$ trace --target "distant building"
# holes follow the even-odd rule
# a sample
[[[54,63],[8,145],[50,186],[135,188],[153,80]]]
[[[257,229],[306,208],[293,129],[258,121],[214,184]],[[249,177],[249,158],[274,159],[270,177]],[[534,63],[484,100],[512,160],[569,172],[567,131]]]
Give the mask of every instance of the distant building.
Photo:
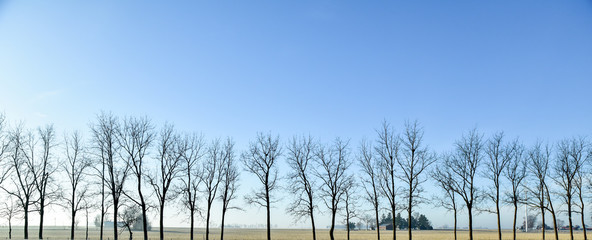
[[[393,226],[392,223],[390,224],[382,224],[379,226],[379,230],[393,230]]]

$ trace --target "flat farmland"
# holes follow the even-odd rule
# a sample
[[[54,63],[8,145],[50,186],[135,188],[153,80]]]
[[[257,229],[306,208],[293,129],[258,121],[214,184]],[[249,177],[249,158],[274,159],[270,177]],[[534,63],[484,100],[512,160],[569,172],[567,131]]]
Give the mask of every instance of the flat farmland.
[[[225,239],[230,240],[245,240],[266,239],[266,229],[235,229],[225,229]],[[272,239],[285,240],[299,240],[312,239],[311,231],[306,229],[272,229]],[[449,240],[453,239],[453,231],[449,230],[433,230],[429,231],[414,231],[413,237],[417,240]],[[48,227],[44,229],[44,238],[49,240],[54,239],[69,239],[69,230],[65,227]],[[189,228],[165,228],[165,239],[170,240],[174,240],[189,239]],[[355,240],[363,240],[376,239],[376,232],[362,230],[350,232],[350,239]],[[497,232],[494,230],[475,230],[474,235],[476,240],[493,240],[497,239]],[[542,238],[540,232],[527,233],[517,232],[517,238],[521,240],[538,240]],[[317,240],[329,240],[329,229],[319,229],[317,232]],[[23,239],[23,232],[21,227],[17,227],[13,229],[13,239]],[[205,229],[200,228],[195,231],[195,240],[205,239]],[[98,239],[99,235],[98,229],[92,227],[89,231],[89,239]],[[340,229],[335,231],[336,239],[347,239],[345,230]],[[8,228],[0,227],[0,239],[8,239]],[[468,239],[468,231],[464,230],[458,230],[458,239]],[[159,235],[158,228],[149,232],[149,239],[158,239]],[[215,240],[220,238],[219,233],[219,229],[212,229],[210,239]],[[381,231],[381,239],[392,239],[392,233],[389,231]],[[29,236],[33,239],[37,237],[38,233],[38,229],[34,227],[29,230]],[[84,228],[79,228],[76,233],[76,239],[84,239]],[[512,239],[512,232],[509,230],[503,230],[503,239]],[[405,231],[399,231],[397,235],[398,240],[408,239]],[[119,239],[124,240],[130,239],[127,231],[126,231],[119,234]],[[142,239],[142,232],[139,231],[133,231],[133,239]],[[113,239],[112,229],[108,229],[104,238],[111,240]],[[581,230],[574,232],[575,239],[584,239]],[[560,239],[569,239],[569,232],[560,232]],[[554,239],[553,232],[549,231],[547,234],[547,239]]]

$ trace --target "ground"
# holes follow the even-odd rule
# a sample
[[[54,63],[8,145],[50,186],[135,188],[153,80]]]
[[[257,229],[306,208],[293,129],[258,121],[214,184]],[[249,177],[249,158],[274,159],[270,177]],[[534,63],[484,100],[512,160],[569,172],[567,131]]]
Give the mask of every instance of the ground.
[[[235,240],[242,239],[246,240],[265,239],[266,235],[265,229],[226,229],[225,234],[225,239],[230,240]],[[311,231],[306,229],[272,229],[272,239],[283,240],[289,240],[312,239]],[[453,239],[453,232],[450,230],[429,230],[424,231],[414,231],[413,239],[418,240],[442,240]],[[44,231],[44,237],[49,240],[54,239],[69,239],[69,231],[67,227],[47,227]],[[165,231],[165,239],[172,240],[188,239],[189,232],[189,228],[167,228]],[[351,240],[367,240],[376,239],[376,231],[351,231]],[[497,232],[494,230],[476,230],[474,236],[476,240],[492,240],[497,239]],[[526,233],[518,232],[516,237],[520,240],[537,240],[542,239],[540,232]],[[329,230],[320,228],[317,232],[317,240],[325,240],[329,239]],[[13,231],[13,239],[22,239],[23,235],[22,228],[15,228]],[[195,240],[200,240],[205,239],[204,229],[196,229],[195,236]],[[0,227],[0,239],[8,239],[8,229],[5,227]],[[92,227],[89,232],[90,239],[98,239],[98,229]],[[346,239],[346,230],[336,230],[336,239]],[[392,239],[392,231],[381,231],[381,239]],[[468,231],[464,230],[459,230],[458,235],[460,240],[468,239]],[[211,232],[210,239],[214,240],[219,239],[219,230],[214,228]],[[402,240],[407,239],[407,231],[397,231],[397,239]],[[84,228],[79,228],[76,232],[76,239],[84,239]],[[149,239],[158,239],[159,235],[158,229],[149,232]],[[503,235],[503,239],[512,239],[512,232],[509,230],[504,230]],[[30,238],[37,238],[37,228],[33,227],[29,232]],[[119,235],[119,240],[128,240],[129,236],[127,230]],[[113,239],[113,234],[112,229],[108,229],[104,239]],[[575,231],[575,239],[583,239],[583,235],[581,231]],[[142,232],[133,232],[134,239],[142,239]],[[559,239],[569,239],[569,232],[562,232]],[[547,232],[547,239],[554,239],[553,232]]]

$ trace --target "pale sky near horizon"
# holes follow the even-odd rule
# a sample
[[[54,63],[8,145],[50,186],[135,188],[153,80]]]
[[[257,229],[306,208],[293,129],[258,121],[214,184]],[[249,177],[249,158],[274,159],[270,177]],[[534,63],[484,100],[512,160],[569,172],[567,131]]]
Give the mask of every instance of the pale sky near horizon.
[[[64,131],[80,130],[88,134],[88,126],[100,111],[110,111],[119,116],[149,116],[159,126],[166,122],[174,123],[179,130],[202,132],[207,139],[230,136],[236,141],[238,150],[242,152],[259,131],[279,134],[283,141],[297,134],[309,134],[325,142],[337,137],[350,139],[354,151],[362,138],[375,139],[374,129],[385,119],[400,131],[405,120],[419,120],[425,129],[425,141],[436,152],[448,151],[463,132],[476,127],[487,136],[502,129],[509,138],[520,137],[527,145],[539,140],[553,142],[565,137],[591,135],[592,44],[592,1],[585,1],[278,1],[178,1],[174,2],[116,1],[0,1],[0,108],[12,123],[23,120],[30,128],[53,122],[60,137]],[[265,223],[265,210],[247,207],[247,212],[230,212],[228,223]],[[272,218],[278,227],[308,227],[307,223],[294,223],[285,213],[285,200],[274,209]],[[418,208],[438,227],[450,222],[451,215],[427,205]],[[479,214],[474,226],[495,228],[495,220],[492,214]],[[242,194],[257,183],[249,173],[243,172]],[[186,226],[175,211],[169,215],[169,226]],[[504,229],[511,226],[510,208],[504,211]],[[320,229],[328,225],[329,218],[322,214],[318,220]],[[428,194],[438,194],[427,181]],[[55,222],[68,220],[56,212]],[[466,226],[466,218],[463,214],[460,224]],[[287,194],[278,194],[279,198],[288,199]]]

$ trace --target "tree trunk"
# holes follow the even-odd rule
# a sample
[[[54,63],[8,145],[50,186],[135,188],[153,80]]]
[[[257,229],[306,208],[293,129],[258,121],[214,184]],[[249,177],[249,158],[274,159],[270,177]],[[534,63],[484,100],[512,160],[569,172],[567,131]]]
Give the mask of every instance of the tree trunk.
[[[472,213],[472,207],[467,207],[468,211],[469,221],[469,239],[472,240],[473,240],[473,221],[472,216],[473,218]]]
[[[144,240],[148,240],[148,235],[147,224],[148,218],[147,220],[147,215],[146,204],[144,200],[143,196],[141,192],[139,192],[141,204],[142,214],[143,222],[142,220],[143,232]],[[141,185],[138,185],[138,189],[140,186]]]
[[[574,240],[572,222],[572,211],[571,196],[569,196],[568,199],[568,219],[569,223],[570,237],[571,240]]]
[[[587,235],[585,222],[585,218],[584,203],[582,199],[582,203],[581,220],[583,229],[584,239],[585,240],[587,240]]]
[[[579,193],[579,198],[581,206],[581,220],[583,231],[584,236],[584,240],[587,240],[587,234],[585,222],[585,202],[583,201],[582,192],[580,188]]]
[[[312,230],[313,236],[313,240],[316,240],[316,229],[314,219],[314,214],[312,210],[311,210],[310,214],[311,218]]]
[[[164,211],[164,203],[161,203],[160,207],[159,222],[159,232],[160,240],[164,240],[164,223],[163,219]]]
[[[333,240],[334,240],[334,228],[336,216],[336,209],[332,209],[331,212],[332,210],[332,216],[330,232],[329,231],[330,235],[330,239]]]
[[[224,229],[225,217],[226,209],[227,208],[223,207],[222,215],[221,224],[221,231],[220,240],[223,240],[224,238]]]
[[[551,211],[553,222],[554,228],[555,240],[559,240],[558,232],[558,228],[557,224],[556,215],[554,211]]]
[[[191,216],[190,217],[190,240],[194,240],[194,214],[195,210],[192,208],[190,211]]]
[[[100,225],[100,235],[99,240],[103,240],[104,222],[105,211],[104,200],[104,191],[102,194],[101,208]]]
[[[409,240],[412,240],[412,220],[411,222],[412,215],[411,217],[412,213],[411,206],[409,206],[408,211],[408,232]],[[394,220],[394,215],[393,218]]]
[[[412,240],[412,219],[412,190],[411,190],[412,188],[411,183],[412,185],[412,181],[410,181],[409,197],[408,206],[408,239],[411,240]],[[393,214],[392,218],[394,219],[395,217]]]
[[[454,239],[457,240],[457,211],[455,207],[454,212]]]
[[[393,233],[393,238],[396,239],[396,227],[397,229],[396,223],[396,219],[394,213],[393,213],[392,217]],[[377,230],[379,233],[378,221],[377,219]]]
[[[545,240],[545,229],[546,231],[545,214],[544,205],[541,205],[541,209],[542,223],[542,240]]]
[[[144,206],[142,207],[143,217],[143,230],[144,240],[148,240],[148,226],[147,222],[148,222],[147,216],[147,212],[145,204],[143,204]]]
[[[379,223],[379,216],[378,209],[375,205],[375,218],[377,229],[376,227],[377,236],[377,240],[380,240],[380,232],[378,227]],[[395,228],[395,225],[393,225],[393,228]]]
[[[12,221],[10,217],[8,223],[9,221],[9,239],[12,239],[12,225],[11,223]]]
[[[502,240],[501,223],[500,211],[499,202],[499,187],[497,187],[496,196],[496,209],[497,219],[498,235],[498,239],[501,240]]]
[[[518,208],[517,203],[518,202],[514,201],[514,208],[513,225],[513,240],[516,240],[516,228],[517,214],[517,210]],[[526,225],[525,227],[527,227]]]
[[[118,202],[120,201],[116,201],[114,196],[113,211],[114,220],[113,218],[114,227],[114,240],[117,240],[118,238],[118,229],[117,231],[118,226],[117,222],[118,206]],[[113,195],[115,196],[115,192]]]
[[[40,215],[39,224],[39,228],[38,235],[39,239],[43,239],[43,233],[44,215],[44,200],[41,200],[40,203],[40,209],[39,213]]]
[[[269,191],[269,187],[266,183],[266,201],[267,219],[267,240],[271,240],[271,236],[270,229],[271,225],[270,220],[270,200]]]
[[[101,210],[100,229],[100,235],[99,240],[103,240],[104,221],[105,211],[105,203],[104,205],[105,199],[105,175],[104,177],[105,169],[105,163],[103,159],[102,163],[101,182],[101,198],[102,196],[101,203]]]
[[[86,218],[86,224],[85,235],[85,239],[88,240],[89,230],[89,220],[88,211],[87,209]],[[87,208],[88,210],[88,207]]]
[[[392,216],[393,230],[393,240],[396,240],[396,227],[395,222],[396,224],[395,219],[395,211],[396,207],[394,206],[392,206],[392,214],[391,212]],[[377,229],[379,228],[378,224],[377,226],[376,225]]]
[[[71,220],[71,224],[70,235],[70,239],[74,239],[75,224],[76,210],[75,212],[72,208],[71,217],[72,215]]]
[[[210,218],[211,204],[212,206],[211,202],[208,202],[207,210],[206,221],[206,240],[209,240],[209,230]]]
[[[392,213],[393,223],[395,223],[396,210],[395,193],[395,186],[394,173],[391,168],[390,176],[391,184],[392,188],[393,186],[392,193],[392,202],[391,209]],[[396,228],[394,224],[393,225],[393,240],[396,240]],[[391,163],[393,161],[392,157],[391,159]],[[379,226],[377,225],[376,227],[378,228]]]
[[[350,232],[349,217],[349,209],[347,209],[349,207],[346,207],[346,225],[347,236],[347,240],[350,240]]]
[[[24,239],[28,239],[28,211],[28,202],[27,202],[24,207]]]
[[[559,240],[558,231],[557,221],[556,216],[553,205],[553,203],[549,194],[549,191],[547,186],[545,184],[545,189],[546,199],[548,200],[549,206],[549,210],[552,215],[554,230],[555,240]]]
[[[346,209],[346,224],[347,236],[347,240],[350,240],[350,218],[349,201],[349,196],[346,196],[346,203],[345,201]]]

